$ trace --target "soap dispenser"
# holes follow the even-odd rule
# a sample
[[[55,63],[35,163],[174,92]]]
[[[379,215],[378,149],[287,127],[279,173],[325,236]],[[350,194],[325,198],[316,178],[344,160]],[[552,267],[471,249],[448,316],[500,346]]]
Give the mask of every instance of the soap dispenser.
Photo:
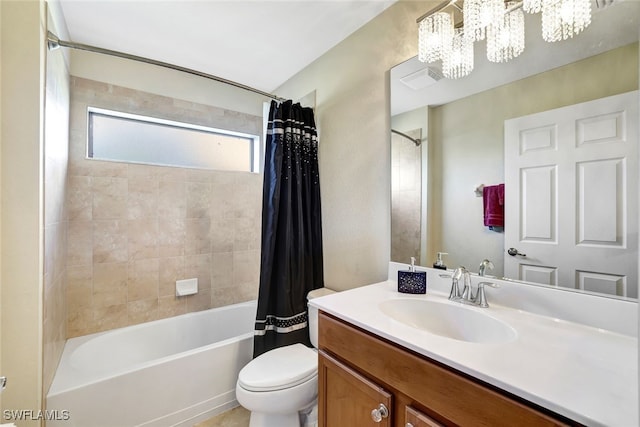
[[[422,272],[415,271],[415,257],[411,257],[411,264],[408,270],[402,270],[398,271],[398,292],[414,294],[425,294],[427,282],[426,277],[426,272],[422,271]]]
[[[444,270],[448,270],[447,269],[446,265],[444,265],[442,257],[443,255],[447,255],[449,253],[441,252],[437,252],[437,257],[436,261],[433,265],[433,268]]]

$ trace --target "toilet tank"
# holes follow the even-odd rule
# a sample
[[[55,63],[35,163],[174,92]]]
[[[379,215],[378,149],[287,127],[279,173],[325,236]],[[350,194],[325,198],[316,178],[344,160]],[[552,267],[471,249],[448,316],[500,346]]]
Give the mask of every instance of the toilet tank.
[[[318,308],[308,305],[309,330],[310,340],[314,348],[318,348]],[[332,294],[336,292],[328,288],[323,287],[310,291],[307,296],[307,300],[323,296]]]

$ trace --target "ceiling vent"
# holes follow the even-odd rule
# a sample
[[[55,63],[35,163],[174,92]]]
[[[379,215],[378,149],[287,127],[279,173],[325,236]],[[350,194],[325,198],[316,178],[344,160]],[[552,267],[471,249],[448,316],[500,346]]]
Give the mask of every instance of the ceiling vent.
[[[442,74],[438,70],[431,67],[427,67],[400,78],[401,82],[410,88],[414,90],[420,90],[434,84],[438,81],[443,78]]]

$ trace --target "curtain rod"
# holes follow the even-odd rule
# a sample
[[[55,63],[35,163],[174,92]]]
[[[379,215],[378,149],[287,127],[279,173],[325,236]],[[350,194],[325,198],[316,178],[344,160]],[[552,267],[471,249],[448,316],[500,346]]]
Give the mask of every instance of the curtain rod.
[[[420,146],[422,141],[421,142],[421,138],[414,138],[402,132],[398,131],[394,129],[391,129],[391,132],[399,135],[403,137],[412,141],[416,146]]]
[[[60,47],[64,47],[119,57],[175,70],[205,78],[246,90],[275,100],[279,102],[285,101],[285,99],[264,91],[220,77],[195,70],[180,66],[139,56],[129,54],[121,52],[73,42],[61,40],[49,30],[47,34],[48,50],[54,50]]]

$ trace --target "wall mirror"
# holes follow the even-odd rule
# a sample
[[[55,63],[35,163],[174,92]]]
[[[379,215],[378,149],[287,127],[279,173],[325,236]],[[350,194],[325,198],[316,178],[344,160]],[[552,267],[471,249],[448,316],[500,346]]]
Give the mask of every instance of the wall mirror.
[[[391,260],[406,263],[412,255],[424,266],[432,266],[438,252],[447,252],[444,262],[450,269],[462,265],[475,273],[485,258],[495,265],[489,275],[531,283],[550,285],[559,289],[595,292],[599,295],[636,299],[638,295],[638,88],[639,74],[638,45],[640,2],[593,2],[591,25],[576,37],[551,44],[541,38],[540,14],[525,14],[525,52],[508,63],[491,63],[486,60],[486,42],[475,42],[475,67],[471,74],[458,80],[442,79],[440,63],[424,64],[415,57],[391,69],[392,213]],[[560,152],[560,146],[578,147],[591,131],[590,147],[598,147],[604,158],[596,160],[576,154],[562,154],[571,166],[555,164],[520,166],[513,175],[511,152],[505,146],[505,139],[516,138],[516,156],[527,149],[545,151],[545,142],[554,139],[550,151]],[[633,106],[628,112],[615,105],[611,113],[591,115],[560,125],[554,121],[565,114],[565,110],[624,94]],[[505,228],[485,227],[482,186],[505,184]],[[535,119],[538,123],[524,131],[522,122]],[[631,148],[631,155],[617,151],[620,144]],[[589,192],[582,191],[589,182],[596,184]],[[572,132],[569,136],[559,130],[563,125]],[[519,251],[514,256],[508,255],[509,248]],[[608,118],[602,122],[594,119],[596,115]],[[558,243],[567,240],[572,248]],[[530,131],[545,129],[547,140],[543,133]],[[569,176],[568,190],[562,188]],[[614,139],[624,143],[608,145]],[[518,209],[511,212],[509,202]],[[565,264],[577,264],[566,270]]]

